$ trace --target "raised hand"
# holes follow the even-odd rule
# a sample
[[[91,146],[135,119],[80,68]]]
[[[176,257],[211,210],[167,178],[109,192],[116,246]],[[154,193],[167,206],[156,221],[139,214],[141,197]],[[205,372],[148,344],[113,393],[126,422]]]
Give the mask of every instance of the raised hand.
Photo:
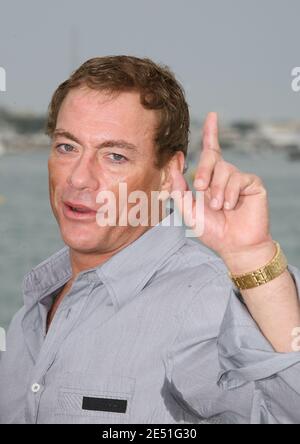
[[[195,175],[194,190],[204,192],[204,230],[199,239],[225,259],[230,256],[249,251],[254,248],[267,245],[274,252],[273,244],[269,230],[269,215],[267,193],[261,179],[256,175],[242,172],[236,167],[223,159],[218,137],[217,113],[209,113],[204,124],[202,146],[199,163]],[[176,172],[173,176],[173,189],[184,191],[188,189],[186,183],[181,173]],[[191,215],[185,213],[184,206],[178,204],[182,211],[184,220],[188,223]]]

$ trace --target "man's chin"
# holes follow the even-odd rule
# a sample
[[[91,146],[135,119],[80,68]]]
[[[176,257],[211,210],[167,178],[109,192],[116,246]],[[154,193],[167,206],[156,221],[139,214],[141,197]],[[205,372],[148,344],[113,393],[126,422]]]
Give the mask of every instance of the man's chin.
[[[100,254],[101,248],[98,243],[96,246],[95,243],[73,241],[68,239],[63,239],[65,244],[74,252],[75,252],[79,254],[90,254],[88,255],[96,254]]]
[[[72,233],[68,232],[66,233],[62,231],[61,236],[65,244],[75,251],[79,252],[83,254],[94,253],[100,249],[101,249],[101,244],[105,244],[105,235],[102,240],[99,236],[94,236],[90,233]]]

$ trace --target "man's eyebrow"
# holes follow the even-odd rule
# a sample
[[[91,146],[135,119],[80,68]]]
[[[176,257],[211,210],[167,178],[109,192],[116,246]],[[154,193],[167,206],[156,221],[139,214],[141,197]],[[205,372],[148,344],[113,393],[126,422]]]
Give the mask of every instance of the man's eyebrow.
[[[132,143],[126,141],[121,139],[116,139],[118,140],[107,140],[101,143],[96,147],[99,148],[111,148],[115,147],[120,148],[129,149],[137,151],[137,146]],[[53,137],[55,138],[61,136],[61,137],[65,137],[79,144],[81,144],[81,143],[77,137],[76,137],[68,131],[58,129],[54,131]]]
[[[53,134],[53,138],[59,137],[59,136],[67,138],[80,144],[80,142],[78,138],[77,138],[69,132],[64,130],[56,129]]]
[[[115,147],[120,148],[129,149],[137,151],[137,147],[133,144],[124,140],[107,140],[98,145],[98,148],[111,148]]]

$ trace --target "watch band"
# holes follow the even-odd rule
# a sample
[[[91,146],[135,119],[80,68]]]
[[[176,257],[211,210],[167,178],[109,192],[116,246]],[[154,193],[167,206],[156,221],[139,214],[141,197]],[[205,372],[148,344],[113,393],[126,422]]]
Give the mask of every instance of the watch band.
[[[229,271],[229,276],[234,283],[238,289],[242,290],[254,288],[264,284],[274,279],[284,272],[287,267],[288,263],[286,258],[282,251],[278,242],[275,242],[276,247],[276,251],[275,255],[271,261],[264,266],[254,271],[240,275],[232,275]]]

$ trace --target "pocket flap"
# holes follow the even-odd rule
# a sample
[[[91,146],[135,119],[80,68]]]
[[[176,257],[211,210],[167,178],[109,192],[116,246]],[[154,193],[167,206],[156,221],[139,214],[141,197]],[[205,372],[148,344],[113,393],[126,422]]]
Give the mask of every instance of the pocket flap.
[[[128,422],[134,390],[135,383],[135,379],[130,377],[113,374],[107,377],[103,377],[99,374],[83,373],[66,373],[60,378],[58,394],[58,403],[56,411],[56,415],[62,415],[65,417],[69,417],[73,416],[91,418],[101,418],[105,421]],[[71,422],[82,422],[80,420]]]

